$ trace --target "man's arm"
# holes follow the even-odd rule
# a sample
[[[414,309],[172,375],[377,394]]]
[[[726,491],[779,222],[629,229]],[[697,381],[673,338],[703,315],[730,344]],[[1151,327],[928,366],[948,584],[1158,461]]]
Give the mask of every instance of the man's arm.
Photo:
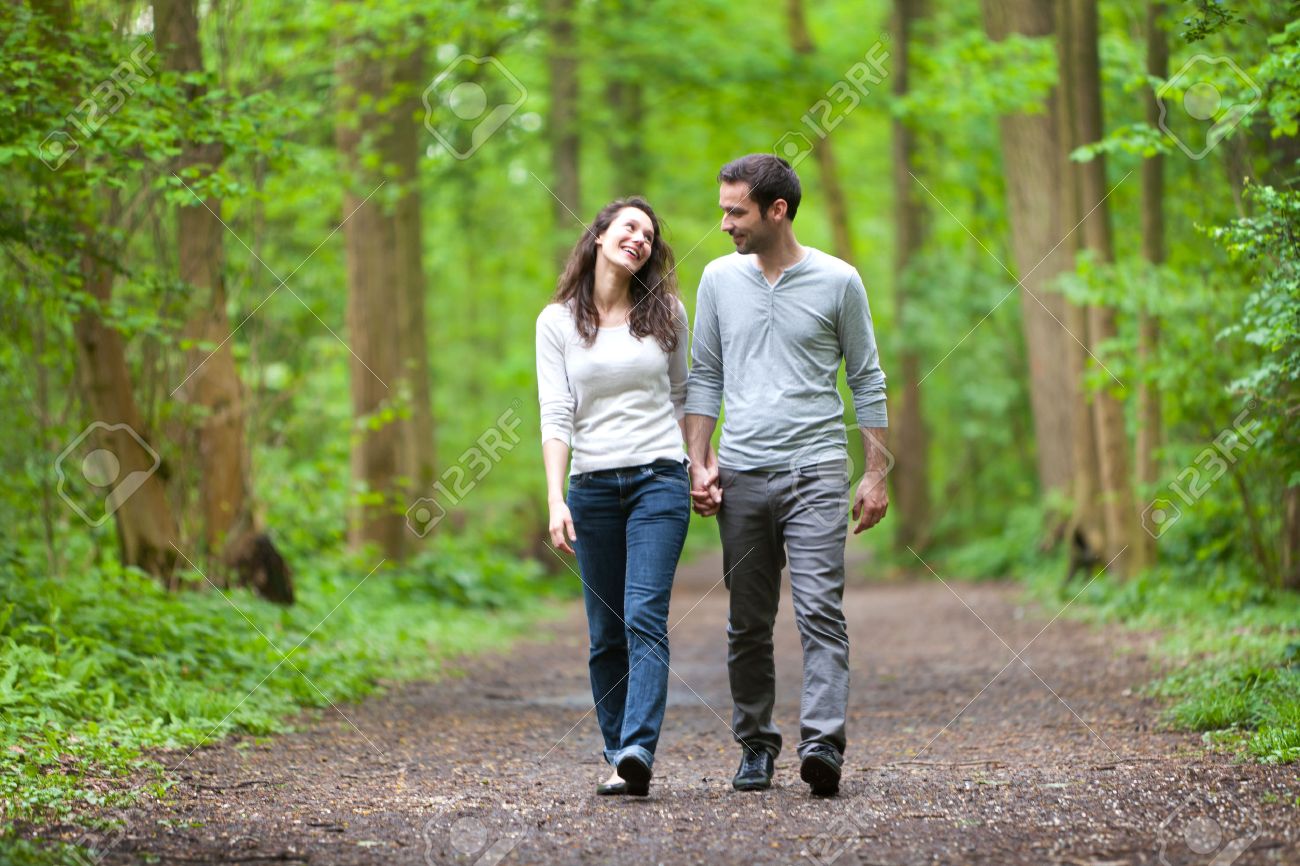
[[[866,468],[854,496],[852,516],[855,522],[854,535],[875,526],[885,515],[888,505],[888,496],[885,478],[893,462],[885,443],[888,422],[886,409],[885,376],[881,368],[865,288],[855,270],[845,290],[838,323],[838,336],[845,360],[847,382],[852,393],[857,424],[861,433]]]
[[[692,365],[688,381],[685,421],[685,432],[691,467],[692,495],[696,511],[703,516],[715,515],[721,502],[717,459],[710,446],[722,400],[724,376],[720,330],[712,287],[706,275],[702,277],[698,293],[694,335],[692,347]]]
[[[846,380],[852,395],[857,424],[863,428],[884,428],[888,426],[885,389],[886,378],[879,362],[879,354],[864,286],[858,274],[854,270],[843,295],[837,326],[837,334],[845,362]]]

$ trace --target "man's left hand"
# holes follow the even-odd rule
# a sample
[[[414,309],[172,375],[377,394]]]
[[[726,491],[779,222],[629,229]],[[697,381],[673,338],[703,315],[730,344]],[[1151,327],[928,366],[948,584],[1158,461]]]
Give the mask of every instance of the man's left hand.
[[[853,531],[855,535],[873,527],[884,518],[888,505],[888,497],[884,471],[869,470],[859,484],[855,493],[851,518],[857,522]]]

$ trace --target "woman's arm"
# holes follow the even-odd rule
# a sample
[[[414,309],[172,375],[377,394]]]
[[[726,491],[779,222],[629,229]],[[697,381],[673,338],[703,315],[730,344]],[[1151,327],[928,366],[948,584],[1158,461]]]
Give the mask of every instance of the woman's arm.
[[[572,554],[574,551],[570,543],[576,540],[576,535],[569,509],[565,500],[564,481],[569,459],[569,446],[559,439],[549,439],[543,443],[543,455],[547,484],[547,496],[549,516],[548,530],[550,534],[552,543],[556,548]]]
[[[565,335],[549,307],[538,318],[536,333],[536,355],[541,421],[543,459],[546,475],[549,516],[549,531],[554,548],[574,554],[570,541],[577,540],[571,516],[564,498],[564,480],[568,467],[575,403],[566,372],[564,351]]]

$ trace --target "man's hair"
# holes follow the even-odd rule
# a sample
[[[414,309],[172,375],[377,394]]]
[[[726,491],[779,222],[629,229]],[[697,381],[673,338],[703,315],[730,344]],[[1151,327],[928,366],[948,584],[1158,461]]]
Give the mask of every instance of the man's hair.
[[[724,165],[718,174],[718,181],[727,183],[742,182],[749,186],[749,196],[758,206],[761,217],[765,218],[767,210],[778,198],[787,202],[787,220],[794,221],[801,198],[801,186],[798,176],[787,161],[773,155],[760,153],[746,155]]]

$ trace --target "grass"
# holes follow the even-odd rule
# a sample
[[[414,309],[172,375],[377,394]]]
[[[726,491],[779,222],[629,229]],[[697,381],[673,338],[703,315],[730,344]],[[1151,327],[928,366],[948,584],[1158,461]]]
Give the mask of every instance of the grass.
[[[61,579],[49,579],[18,556],[0,562],[0,688],[0,836],[21,824],[59,824],[92,817],[98,808],[128,802],[142,792],[123,788],[121,777],[143,770],[151,780],[146,792],[160,795],[169,784],[165,764],[147,756],[149,749],[187,750],[237,732],[263,736],[287,730],[299,710],[359,699],[388,683],[437,674],[449,658],[493,646],[524,633],[555,606],[549,599],[558,583],[544,578],[538,565],[493,552],[489,546],[445,538],[415,561],[366,576],[374,560],[302,561],[295,576],[299,604],[285,610],[240,590],[167,594],[149,577],[108,564]]]
[[[1270,589],[1225,568],[1206,574],[1172,564],[1158,566],[1127,582],[1099,577],[1072,603],[1067,615],[1099,622],[1119,622],[1130,628],[1156,633],[1153,654],[1167,673],[1150,685],[1149,692],[1170,702],[1164,718],[1173,728],[1205,733],[1205,742],[1239,749],[1262,763],[1290,763],[1300,759],[1300,594]],[[1055,610],[1069,601],[1085,586],[1087,578],[1078,577],[1070,587],[1060,586],[1065,564],[1039,571],[1027,579],[1030,594]]]
[[[1300,759],[1300,594],[1271,588],[1243,571],[1241,558],[1192,542],[1162,544],[1163,563],[1124,583],[1104,574],[1089,583],[1096,570],[1063,587],[1067,565],[1063,553],[1043,553],[1039,547],[1043,513],[1034,506],[1009,511],[1002,533],[926,557],[941,574],[975,578],[1019,578],[1030,596],[1055,612],[1069,603],[1067,617],[1117,624],[1157,634],[1151,652],[1166,673],[1149,685],[1149,692],[1170,702],[1163,720],[1174,729],[1202,732],[1206,743],[1267,763],[1291,763]]]

